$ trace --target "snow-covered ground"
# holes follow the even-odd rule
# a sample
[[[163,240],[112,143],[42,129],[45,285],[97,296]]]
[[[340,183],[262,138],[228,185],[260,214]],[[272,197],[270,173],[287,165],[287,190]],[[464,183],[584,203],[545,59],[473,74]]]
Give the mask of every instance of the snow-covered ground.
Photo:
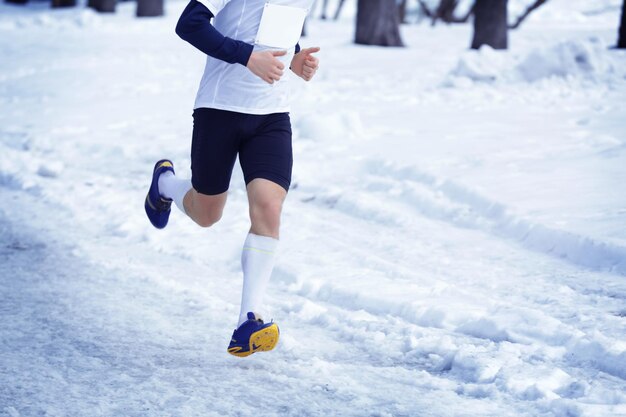
[[[180,174],[188,175],[192,104],[204,57],[176,37],[172,28],[185,2],[169,1],[165,19],[135,20],[132,4],[121,4],[116,15],[102,16],[83,9],[49,11],[44,3],[23,7],[0,5],[0,333],[0,416],[626,416],[626,63],[626,53],[607,49],[615,41],[620,1],[551,1],[511,35],[509,52],[469,52],[470,26],[403,26],[404,50],[353,46],[350,8],[340,23],[311,21],[303,45],[321,45],[321,70],[312,84],[295,82],[296,98],[292,114],[295,153],[294,182],[285,208],[280,259],[272,279],[265,316],[276,318],[282,329],[278,350],[241,360],[224,351],[237,318],[240,289],[239,254],[248,226],[246,197],[241,172],[235,171],[224,219],[212,229],[200,229],[175,211],[165,231],[152,230],[143,213],[143,200],[153,164],[158,158],[172,157]],[[513,12],[524,2],[511,1]]]

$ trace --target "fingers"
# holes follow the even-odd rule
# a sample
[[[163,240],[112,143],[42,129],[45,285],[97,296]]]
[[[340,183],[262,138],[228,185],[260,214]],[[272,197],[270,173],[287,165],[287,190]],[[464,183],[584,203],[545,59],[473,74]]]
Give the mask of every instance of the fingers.
[[[317,62],[309,62],[305,61],[302,69],[302,73],[301,77],[306,81],[310,81],[314,76],[316,73],[318,67]]]
[[[266,82],[270,84],[273,84],[281,79],[284,74],[285,66],[278,58],[286,55],[288,51],[282,50],[276,51],[266,51],[262,54],[266,54],[263,65],[265,67],[260,70],[258,75]],[[310,47],[302,50],[300,55],[303,59],[300,64],[302,69],[297,72],[304,80],[309,81],[314,77],[319,66],[319,59],[311,54],[321,51],[319,47]]]
[[[311,54],[316,53],[320,51],[320,47],[309,47],[311,48],[306,48],[301,51],[305,56],[305,60],[304,58],[302,73],[301,77],[306,81],[310,81],[314,76],[319,66],[319,59]]]
[[[279,81],[281,76],[273,75],[274,74],[263,77],[263,80],[268,83],[270,84],[274,84],[274,83]]]
[[[322,49],[319,47],[311,47],[302,49],[299,53],[304,59],[302,63],[302,72],[300,76],[307,81],[311,80],[319,66],[319,59],[311,54],[319,52]]]
[[[281,61],[276,58],[277,57],[286,55],[287,51],[269,51],[273,58],[273,63],[276,67],[282,71],[283,69],[284,71],[285,66]]]
[[[316,53],[320,51],[320,47],[309,47],[311,48],[306,48],[300,51],[308,55],[309,54]]]
[[[270,74],[270,78],[275,81],[279,81],[283,75],[283,71],[275,71],[271,73]]]
[[[271,84],[280,80],[284,74],[284,71],[276,67],[268,72],[266,76],[263,79],[267,82]]]
[[[314,76],[319,67],[319,60],[315,59],[308,60],[307,58],[303,64],[302,71],[303,75],[309,76],[311,78]]]
[[[279,81],[282,77],[284,73],[284,66],[281,62],[276,60],[277,62],[274,67],[274,68],[270,70],[268,75],[269,83],[272,84],[277,81]]]
[[[317,69],[319,66],[319,61],[317,58],[313,57],[307,57],[307,58],[302,65],[310,67]]]
[[[277,57],[285,55],[287,51],[260,51],[258,52],[253,52],[246,66],[254,74],[264,81],[270,84],[273,84],[281,79],[284,74],[285,66]]]
[[[272,67],[268,71],[267,78],[266,76],[265,81],[271,84],[275,82],[280,80],[284,73],[285,65],[279,60],[275,57],[284,56],[288,51],[270,51],[272,58]]]

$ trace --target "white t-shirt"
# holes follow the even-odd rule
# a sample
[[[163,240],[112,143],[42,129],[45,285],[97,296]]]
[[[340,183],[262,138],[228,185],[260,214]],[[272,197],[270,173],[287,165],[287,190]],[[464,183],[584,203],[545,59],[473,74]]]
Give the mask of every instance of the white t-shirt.
[[[213,108],[251,114],[268,114],[289,111],[289,78],[287,72],[295,51],[295,43],[287,49],[287,54],[278,58],[285,66],[285,73],[279,81],[269,84],[258,77],[241,64],[230,64],[209,56],[207,58],[205,69],[197,94],[194,108]],[[254,51],[269,50],[281,50],[278,48],[255,44],[266,3],[277,5],[294,7],[309,10],[314,0],[198,0],[210,10],[215,17],[212,24],[222,35],[254,45]]]

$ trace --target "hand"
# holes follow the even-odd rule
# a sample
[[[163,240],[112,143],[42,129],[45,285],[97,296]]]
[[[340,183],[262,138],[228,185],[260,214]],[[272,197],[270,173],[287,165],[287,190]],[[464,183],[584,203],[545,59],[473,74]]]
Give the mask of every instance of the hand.
[[[319,66],[319,59],[311,54],[321,51],[319,47],[304,48],[292,58],[291,65],[291,70],[297,75],[306,81],[310,81],[314,76]]]
[[[277,57],[286,55],[287,51],[261,51],[252,53],[247,64],[247,68],[253,73],[268,83],[272,84],[283,76],[284,65]]]

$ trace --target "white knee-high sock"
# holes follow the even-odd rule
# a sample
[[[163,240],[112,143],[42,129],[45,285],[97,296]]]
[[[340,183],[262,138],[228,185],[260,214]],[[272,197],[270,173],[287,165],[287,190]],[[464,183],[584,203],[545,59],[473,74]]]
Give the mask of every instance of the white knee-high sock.
[[[186,213],[183,202],[184,197],[188,191],[192,188],[191,181],[188,179],[178,179],[171,171],[167,171],[159,176],[158,182],[159,192],[163,197],[172,199],[180,210],[184,213]]]
[[[244,244],[241,261],[243,273],[243,286],[241,307],[238,326],[247,320],[247,312],[258,312],[262,302],[265,291],[273,269],[276,249],[279,241],[273,238],[249,233]]]

